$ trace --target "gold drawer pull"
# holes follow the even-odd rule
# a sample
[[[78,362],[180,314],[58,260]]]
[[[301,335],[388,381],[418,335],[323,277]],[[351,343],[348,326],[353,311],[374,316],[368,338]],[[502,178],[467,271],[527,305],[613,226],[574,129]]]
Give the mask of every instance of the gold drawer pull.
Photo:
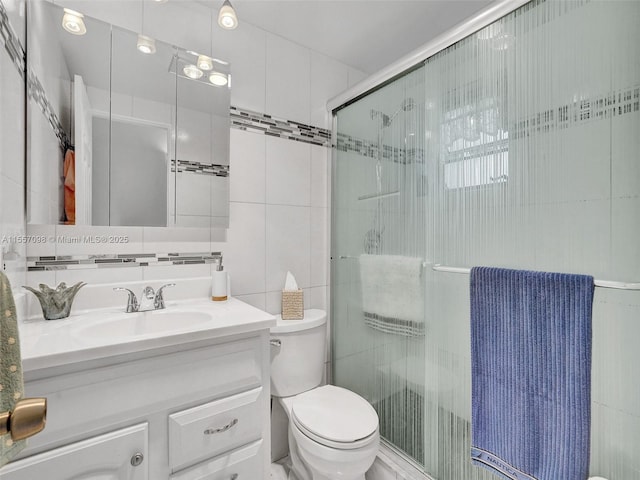
[[[12,412],[4,412],[0,413],[0,435],[10,433],[12,440],[16,441],[25,439],[38,433],[44,429],[46,421],[47,406],[47,402],[46,398],[29,398],[17,401]]]
[[[205,436],[206,435],[210,435],[220,433],[222,433],[230,429],[238,423],[238,418],[234,418],[229,424],[223,426],[223,427],[212,429],[214,428],[209,428],[204,431]]]

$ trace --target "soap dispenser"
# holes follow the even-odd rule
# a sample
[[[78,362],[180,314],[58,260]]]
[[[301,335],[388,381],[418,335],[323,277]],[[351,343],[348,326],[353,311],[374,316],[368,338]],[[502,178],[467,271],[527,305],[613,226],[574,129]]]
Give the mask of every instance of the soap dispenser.
[[[222,257],[219,257],[214,271],[212,277],[212,301],[226,301],[228,298],[228,277],[227,273],[224,269],[222,261]]]

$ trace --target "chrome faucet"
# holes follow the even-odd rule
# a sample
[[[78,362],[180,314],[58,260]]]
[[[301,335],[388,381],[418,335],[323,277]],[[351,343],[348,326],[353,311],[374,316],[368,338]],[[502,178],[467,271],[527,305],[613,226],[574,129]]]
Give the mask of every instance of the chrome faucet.
[[[174,287],[176,283],[170,283],[162,286],[156,291],[150,286],[145,287],[142,292],[141,301],[139,302],[134,292],[128,288],[120,287],[115,287],[113,291],[124,291],[128,292],[128,297],[126,309],[126,313],[132,313],[153,310],[164,309],[165,305],[163,295],[164,288],[169,287]]]

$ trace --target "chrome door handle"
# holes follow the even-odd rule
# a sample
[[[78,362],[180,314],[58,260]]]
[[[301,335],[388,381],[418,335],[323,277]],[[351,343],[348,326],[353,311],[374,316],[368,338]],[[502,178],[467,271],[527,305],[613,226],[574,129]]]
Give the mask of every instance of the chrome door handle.
[[[238,418],[234,418],[231,422],[226,425],[222,427],[216,428],[209,428],[204,431],[205,436],[206,435],[210,435],[220,433],[222,433],[230,429],[235,426],[238,422]]]

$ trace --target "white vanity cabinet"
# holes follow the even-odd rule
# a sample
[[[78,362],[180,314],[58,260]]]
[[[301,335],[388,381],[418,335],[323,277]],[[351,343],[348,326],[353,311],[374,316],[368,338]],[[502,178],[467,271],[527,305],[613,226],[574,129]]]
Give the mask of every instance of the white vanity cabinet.
[[[117,480],[259,480],[268,478],[270,442],[269,419],[270,398],[269,369],[270,361],[268,328],[201,340],[190,336],[186,342],[155,347],[153,342],[142,342],[137,351],[25,372],[26,395],[48,397],[48,416],[45,430],[31,439],[21,458],[0,471],[1,480],[79,480],[84,479]],[[136,452],[144,457],[139,466],[134,466]]]

